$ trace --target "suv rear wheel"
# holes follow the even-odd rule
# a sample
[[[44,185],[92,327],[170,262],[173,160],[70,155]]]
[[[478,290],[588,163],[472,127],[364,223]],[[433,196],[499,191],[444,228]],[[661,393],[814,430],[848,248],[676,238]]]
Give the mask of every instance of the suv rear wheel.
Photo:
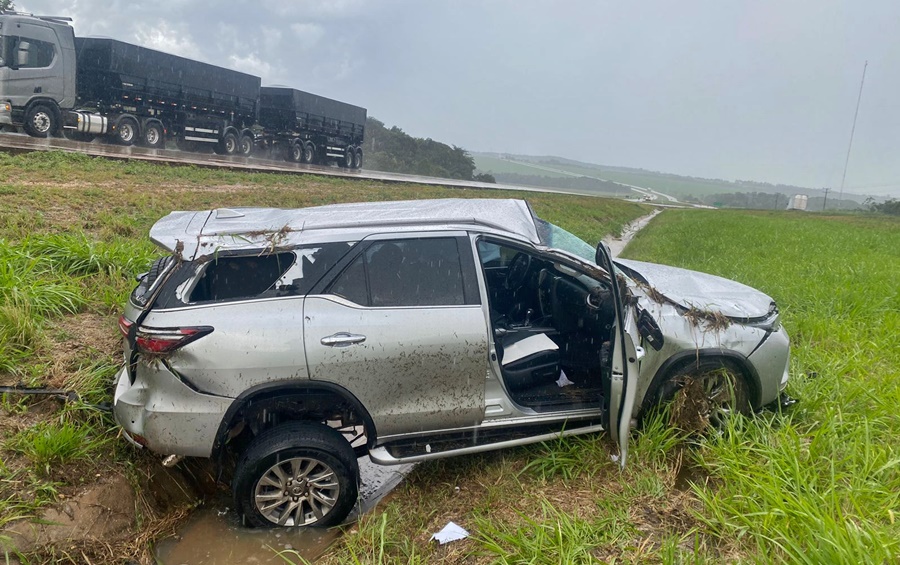
[[[240,459],[235,470],[233,486],[236,507],[248,525],[263,527],[284,526],[312,526],[325,527],[339,524],[352,510],[358,499],[358,464],[353,449],[340,433],[324,425],[292,422],[281,425],[262,433],[253,440]]]

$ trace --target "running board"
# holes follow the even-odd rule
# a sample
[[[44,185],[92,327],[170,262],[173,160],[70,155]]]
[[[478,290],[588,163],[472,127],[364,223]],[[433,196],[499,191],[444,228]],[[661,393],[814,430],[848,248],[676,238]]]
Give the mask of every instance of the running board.
[[[369,451],[369,457],[373,462],[383,465],[393,465],[416,462],[453,456],[472,454],[541,442],[556,439],[560,437],[604,431],[605,427],[601,424],[594,424],[581,427],[550,432],[537,435],[525,435],[519,438],[490,442],[490,437],[483,443],[478,442],[477,433],[470,440],[471,445],[441,450],[439,442],[446,442],[448,438],[434,438],[435,447],[430,443],[398,444],[379,446]],[[464,438],[457,438],[457,444]],[[514,431],[510,431],[507,436],[512,435]]]

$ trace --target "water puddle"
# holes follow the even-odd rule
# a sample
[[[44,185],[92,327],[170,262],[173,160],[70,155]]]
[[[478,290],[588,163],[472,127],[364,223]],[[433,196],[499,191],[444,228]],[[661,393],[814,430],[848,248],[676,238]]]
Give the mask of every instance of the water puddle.
[[[209,501],[192,516],[175,537],[164,540],[158,544],[156,558],[161,565],[209,565],[225,563],[268,564],[283,564],[300,561],[296,554],[308,561],[313,561],[325,553],[328,548],[341,534],[340,528],[324,529],[281,528],[265,529],[244,528],[231,508],[232,500],[225,496]],[[366,456],[359,460],[361,477],[360,502],[346,522],[352,522],[369,510],[400,483],[414,466],[408,465],[386,467],[373,464]],[[278,553],[286,551],[290,552],[281,557]]]

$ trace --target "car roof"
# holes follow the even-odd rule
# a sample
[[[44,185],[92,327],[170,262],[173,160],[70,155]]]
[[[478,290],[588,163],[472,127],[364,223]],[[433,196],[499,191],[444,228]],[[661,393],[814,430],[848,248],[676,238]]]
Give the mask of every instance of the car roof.
[[[521,238],[537,245],[541,242],[532,210],[526,201],[518,199],[433,199],[423,200],[349,203],[297,209],[251,208],[218,209],[203,211],[174,211],[155,223],[150,231],[151,241],[172,252],[179,247],[185,259],[193,259],[201,248],[216,251],[288,246],[321,241],[336,233],[357,239],[371,233],[425,228],[429,231],[476,228],[482,231]]]

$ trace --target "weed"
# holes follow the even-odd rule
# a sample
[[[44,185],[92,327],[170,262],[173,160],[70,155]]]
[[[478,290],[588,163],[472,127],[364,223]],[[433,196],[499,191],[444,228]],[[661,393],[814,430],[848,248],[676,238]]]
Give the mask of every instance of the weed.
[[[15,435],[7,442],[6,447],[13,451],[26,455],[45,475],[50,475],[53,467],[88,458],[105,444],[108,439],[98,437],[96,430],[89,425],[70,422],[44,421]]]

